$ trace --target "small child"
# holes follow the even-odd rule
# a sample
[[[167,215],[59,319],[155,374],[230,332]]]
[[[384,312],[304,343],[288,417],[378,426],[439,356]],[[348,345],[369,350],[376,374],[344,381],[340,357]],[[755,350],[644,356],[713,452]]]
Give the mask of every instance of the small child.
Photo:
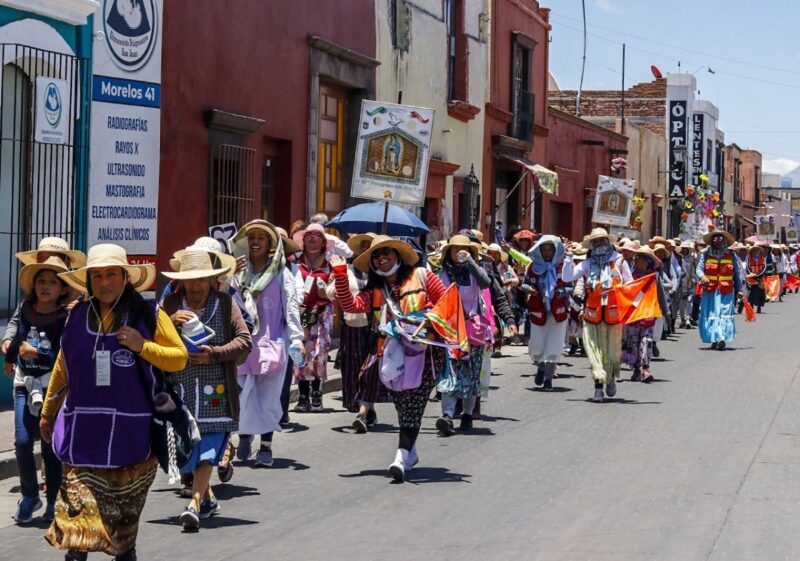
[[[50,375],[60,348],[60,339],[67,317],[67,304],[76,296],[57,275],[70,270],[59,257],[50,257],[43,263],[24,265],[19,274],[19,285],[25,297],[19,309],[19,325],[8,347],[6,358],[6,375],[14,374],[15,422],[15,449],[22,496],[14,517],[17,524],[26,524],[33,521],[35,511],[43,506],[40,499],[36,465],[34,455],[34,440],[39,437],[39,416]],[[61,463],[55,455],[51,444],[41,441],[41,451],[45,466],[47,506],[42,520],[49,521],[53,519],[56,499],[61,482],[62,470]],[[28,333],[36,332],[40,342],[37,347],[28,342]]]

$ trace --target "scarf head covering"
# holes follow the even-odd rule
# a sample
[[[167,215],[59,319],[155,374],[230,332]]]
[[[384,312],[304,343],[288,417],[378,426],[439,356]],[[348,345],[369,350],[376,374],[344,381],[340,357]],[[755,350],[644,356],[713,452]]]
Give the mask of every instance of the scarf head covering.
[[[616,253],[610,244],[591,249],[590,256],[590,271],[588,279],[591,286],[595,286],[599,280],[602,289],[607,289],[612,288],[611,263],[616,257]]]
[[[561,241],[558,237],[551,235],[543,235],[538,240],[534,246],[528,253],[532,260],[532,267],[539,280],[543,297],[544,304],[547,310],[550,311],[550,304],[554,293],[556,289],[558,277],[557,272],[557,268],[562,262],[565,250]],[[555,250],[553,258],[549,261],[545,260],[541,254],[541,246],[548,243],[552,244]]]

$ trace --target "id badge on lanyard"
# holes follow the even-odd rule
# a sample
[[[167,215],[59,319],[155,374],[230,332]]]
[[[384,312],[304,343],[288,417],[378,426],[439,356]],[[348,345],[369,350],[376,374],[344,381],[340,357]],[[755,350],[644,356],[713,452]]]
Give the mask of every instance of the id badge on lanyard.
[[[111,352],[107,350],[97,350],[95,355],[96,371],[96,386],[111,386]]]

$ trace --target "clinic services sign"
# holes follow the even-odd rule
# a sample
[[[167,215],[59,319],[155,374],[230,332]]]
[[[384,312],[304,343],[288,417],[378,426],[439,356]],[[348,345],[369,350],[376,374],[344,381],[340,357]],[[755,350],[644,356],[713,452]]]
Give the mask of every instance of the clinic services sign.
[[[364,100],[361,109],[360,127],[356,151],[351,196],[423,206],[430,154],[430,147],[434,116],[434,110],[425,108]]]
[[[91,167],[90,176],[88,228],[88,244],[113,243],[123,246],[130,255],[156,255],[160,149],[161,52],[163,0],[104,0],[94,16],[94,35],[102,40],[95,43],[92,65]]]

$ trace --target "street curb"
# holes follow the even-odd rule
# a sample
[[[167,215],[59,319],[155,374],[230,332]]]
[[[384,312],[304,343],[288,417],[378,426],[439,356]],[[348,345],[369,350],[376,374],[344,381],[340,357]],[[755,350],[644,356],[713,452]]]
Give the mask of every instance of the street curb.
[[[15,454],[13,450],[0,452],[0,480],[11,478],[18,477],[17,467]],[[340,391],[342,387],[342,382],[341,375],[338,373],[329,377],[324,383],[322,387],[323,395]],[[292,387],[290,394],[290,403],[296,402],[298,397],[298,388]],[[35,454],[35,460],[38,466],[41,460],[41,453],[37,451]]]

